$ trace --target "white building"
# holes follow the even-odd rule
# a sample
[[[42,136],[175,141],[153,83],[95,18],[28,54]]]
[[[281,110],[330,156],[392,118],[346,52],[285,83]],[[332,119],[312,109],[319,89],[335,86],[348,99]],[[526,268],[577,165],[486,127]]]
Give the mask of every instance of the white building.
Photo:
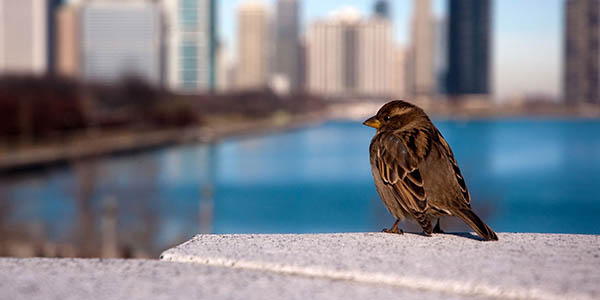
[[[335,14],[329,19],[316,21],[310,25],[307,34],[307,88],[312,93],[328,96],[365,96],[386,97],[394,94],[396,84],[394,80],[395,46],[392,22],[385,18],[377,17],[366,19],[362,18],[354,10],[345,10]]]
[[[386,97],[392,95],[397,84],[394,80],[395,45],[394,40],[393,25],[390,20],[386,18],[377,17],[361,21],[359,28],[359,46],[358,51],[359,55],[358,68],[358,93],[361,95]]]
[[[158,5],[153,2],[141,1],[91,1],[83,3],[81,12],[82,72],[84,80],[113,83],[125,77],[137,77],[151,84],[158,85],[161,77],[160,48],[160,14]]]
[[[163,0],[165,20],[166,46],[166,76],[167,86],[174,91],[183,92],[201,92],[214,89],[215,81],[215,66],[211,65],[215,59],[214,47],[215,39],[211,32],[211,22],[213,22],[212,8],[215,4],[214,0]]]
[[[344,93],[346,89],[344,79],[345,69],[354,67],[344,65],[343,32],[344,25],[338,22],[327,20],[321,20],[315,22],[309,26],[307,33],[306,47],[307,69],[307,88],[309,92],[324,95],[339,95]]]
[[[47,34],[47,4],[46,0],[0,0],[0,74],[6,73],[29,74],[44,74],[47,70],[47,55],[48,51]]]
[[[56,28],[54,46],[55,44],[55,71],[60,75],[74,78],[78,77],[80,73],[80,47],[81,43],[80,36],[80,8],[78,4],[65,4],[57,10],[54,20]]]
[[[238,53],[237,51],[238,64],[236,72],[236,87],[241,90],[265,88],[268,84],[269,69],[268,54],[269,37],[268,30],[268,21],[267,9],[262,1],[245,1],[238,7]]]

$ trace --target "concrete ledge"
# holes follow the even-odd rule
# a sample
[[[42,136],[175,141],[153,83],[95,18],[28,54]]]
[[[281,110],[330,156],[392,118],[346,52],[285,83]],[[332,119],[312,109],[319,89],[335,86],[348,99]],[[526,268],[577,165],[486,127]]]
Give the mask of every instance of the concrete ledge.
[[[327,280],[297,276],[289,276],[268,272],[246,270],[149,260],[109,260],[87,259],[10,259],[2,258],[0,262],[0,299],[47,299],[68,300],[91,299],[126,299],[130,300],[161,299],[321,299],[396,299],[400,297],[415,299],[440,299],[439,294],[408,290],[404,291],[388,286],[374,286],[355,284],[351,282]]]
[[[186,298],[211,299],[453,299],[600,299],[600,236],[585,235],[531,234],[500,234],[499,242],[481,242],[469,234],[454,234],[435,235],[429,238],[414,234],[396,235],[377,233],[349,233],[343,234],[235,235],[199,235],[179,246],[164,252],[161,260],[39,259],[0,258],[0,299],[171,299]]]
[[[454,234],[435,235],[430,238],[414,234],[396,235],[380,233],[349,233],[345,234],[268,235],[199,235],[178,247],[165,251],[161,257],[165,261],[190,262],[204,265],[226,267],[232,269],[262,271],[277,274],[346,281],[358,284],[374,284],[419,292],[445,294],[439,298],[455,297],[475,297],[513,299],[599,299],[600,293],[600,236],[587,235],[531,234],[500,234],[499,242],[482,242],[470,234]]]

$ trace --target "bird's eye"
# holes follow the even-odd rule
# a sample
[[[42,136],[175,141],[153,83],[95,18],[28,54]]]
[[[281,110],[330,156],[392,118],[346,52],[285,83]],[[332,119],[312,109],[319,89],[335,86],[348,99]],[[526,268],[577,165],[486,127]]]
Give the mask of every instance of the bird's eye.
[[[384,117],[385,122],[386,121],[388,121],[392,118],[389,116],[390,115]]]

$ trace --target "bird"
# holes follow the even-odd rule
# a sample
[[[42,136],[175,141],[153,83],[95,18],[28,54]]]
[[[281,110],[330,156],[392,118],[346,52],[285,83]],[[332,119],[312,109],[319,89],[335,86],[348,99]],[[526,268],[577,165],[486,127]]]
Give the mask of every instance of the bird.
[[[423,230],[424,235],[429,236],[433,233],[442,233],[439,217],[444,216],[454,216],[461,219],[474,230],[485,241],[498,240],[497,234],[471,209],[471,198],[464,179],[450,146],[425,112],[417,106],[402,100],[394,100],[383,105],[376,115],[364,121],[364,125],[375,128],[376,132],[370,143],[369,151],[371,168],[377,192],[388,210],[396,219],[391,229],[384,229],[383,232],[403,234],[403,230],[398,228],[399,222],[405,219],[416,221]],[[432,222],[437,219],[436,225],[432,228]]]

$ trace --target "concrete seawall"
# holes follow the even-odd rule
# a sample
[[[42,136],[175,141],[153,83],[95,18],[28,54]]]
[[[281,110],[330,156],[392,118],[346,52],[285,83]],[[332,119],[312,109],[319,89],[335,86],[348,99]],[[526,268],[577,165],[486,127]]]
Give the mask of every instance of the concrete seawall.
[[[106,299],[162,299],[185,298],[229,299],[432,299],[600,299],[600,235],[528,234],[499,234],[500,242],[483,242],[471,234],[440,234],[429,237],[413,234],[398,235],[379,233],[345,233],[341,234],[228,235],[199,235],[187,242],[164,252],[159,260],[41,259],[0,259],[0,299],[79,299],[83,298]]]

